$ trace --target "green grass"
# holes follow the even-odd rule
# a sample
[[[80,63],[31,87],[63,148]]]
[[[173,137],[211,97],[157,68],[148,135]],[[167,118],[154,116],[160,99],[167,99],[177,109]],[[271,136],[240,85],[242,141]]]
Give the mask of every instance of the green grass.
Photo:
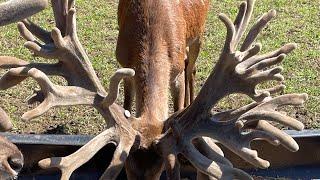
[[[319,9],[320,1],[298,0],[278,0],[274,1],[268,0],[257,0],[252,23],[261,15],[271,9],[277,9],[278,15],[263,32],[257,40],[263,44],[263,53],[276,49],[289,42],[298,42],[299,48],[284,60],[286,93],[308,93],[310,97],[304,108],[296,109],[289,109],[291,115],[304,121],[308,128],[320,128],[320,30]],[[43,116],[26,123],[20,119],[22,113],[33,107],[26,105],[26,97],[30,96],[37,85],[29,80],[10,90],[0,92],[0,105],[9,113],[15,124],[15,131],[23,133],[49,133],[54,132],[73,134],[96,134],[104,128],[104,121],[96,111],[87,107],[74,107],[54,108]],[[117,36],[117,8],[118,2],[114,0],[105,1],[93,0],[77,0],[78,19],[78,32],[80,40],[85,48],[100,79],[106,87],[111,74],[119,67],[115,57],[115,51]],[[227,14],[234,18],[240,1],[234,0],[214,0],[211,4],[211,9],[208,17],[204,42],[200,56],[197,62],[197,84],[198,90],[206,79],[211,71],[222,47],[226,31],[222,23],[218,20],[217,15],[222,12]],[[46,61],[39,58],[34,58],[23,46],[25,41],[20,37],[15,24],[0,29],[0,51],[2,55],[8,55],[31,61]],[[50,31],[54,25],[51,9],[47,9],[31,19]],[[220,108],[229,109],[245,104],[250,101],[243,96],[233,95],[226,98],[219,104]]]

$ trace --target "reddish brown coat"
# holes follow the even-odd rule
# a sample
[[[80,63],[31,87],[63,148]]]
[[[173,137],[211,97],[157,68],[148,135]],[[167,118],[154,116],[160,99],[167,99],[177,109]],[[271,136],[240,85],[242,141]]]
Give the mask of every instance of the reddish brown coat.
[[[209,0],[120,0],[118,12],[119,32],[116,55],[119,62],[123,67],[133,68],[136,72],[134,79],[126,81],[125,90],[125,108],[130,109],[133,93],[128,91],[134,90],[136,102],[136,114],[137,120],[132,123],[134,128],[143,135],[143,142],[140,144],[152,152],[144,154],[140,157],[138,152],[130,155],[126,165],[128,176],[148,179],[152,179],[158,176],[159,169],[163,168],[163,161],[156,157],[157,155],[150,150],[151,144],[163,131],[164,122],[168,117],[169,90],[171,88],[175,106],[175,110],[184,108],[185,88],[185,69],[186,47],[192,44],[196,40],[200,38],[204,30],[204,25],[209,4]],[[138,173],[130,170],[138,169],[142,170]]]

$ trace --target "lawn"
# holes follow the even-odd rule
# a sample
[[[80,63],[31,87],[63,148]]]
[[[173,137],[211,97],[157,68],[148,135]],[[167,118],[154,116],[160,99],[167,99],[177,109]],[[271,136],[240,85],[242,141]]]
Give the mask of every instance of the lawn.
[[[305,0],[257,0],[253,21],[261,15],[271,9],[277,9],[278,15],[263,32],[257,40],[263,44],[263,53],[276,49],[289,42],[296,42],[299,48],[289,55],[283,63],[286,80],[284,84],[287,86],[285,93],[308,93],[310,98],[304,107],[297,109],[287,109],[291,115],[303,121],[308,128],[320,128],[320,122],[320,18],[320,2]],[[33,81],[29,80],[14,88],[6,91],[1,91],[0,106],[4,108],[10,115],[15,125],[14,131],[21,133],[54,133],[77,134],[96,134],[104,128],[104,121],[99,114],[92,108],[79,106],[73,107],[54,108],[41,117],[27,122],[20,120],[22,114],[33,107],[26,104],[26,99],[32,94],[34,89],[39,87]],[[95,0],[78,0],[76,5],[78,13],[78,32],[80,40],[85,48],[99,77],[107,88],[110,77],[119,66],[115,57],[115,52],[117,37],[117,9],[118,1],[114,0],[105,1]],[[211,9],[208,17],[203,45],[200,56],[197,62],[197,89],[199,89],[211,71],[223,45],[226,31],[223,25],[217,18],[219,13],[224,12],[234,18],[240,1],[236,0],[216,0],[211,2]],[[23,45],[25,41],[20,37],[15,24],[0,29],[0,49],[1,55],[9,55],[30,61],[45,62],[46,60],[39,58],[34,58]],[[238,107],[249,102],[248,98],[238,95],[231,95],[219,103],[219,108],[226,109]],[[51,9],[48,9],[33,17],[32,20],[48,30],[52,29],[54,25]],[[60,79],[54,79],[55,82],[65,83]]]

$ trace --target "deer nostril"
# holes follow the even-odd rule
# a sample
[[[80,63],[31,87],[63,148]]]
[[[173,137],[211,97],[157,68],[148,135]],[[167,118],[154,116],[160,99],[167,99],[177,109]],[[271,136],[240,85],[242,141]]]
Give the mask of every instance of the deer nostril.
[[[23,166],[23,160],[19,158],[9,158],[8,161],[9,164],[12,169],[17,172],[20,172]]]

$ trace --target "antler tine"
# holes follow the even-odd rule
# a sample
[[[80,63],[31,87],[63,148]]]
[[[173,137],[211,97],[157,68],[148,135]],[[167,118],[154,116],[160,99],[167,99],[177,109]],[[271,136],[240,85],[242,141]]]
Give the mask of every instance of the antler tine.
[[[68,7],[69,5],[69,9],[72,8],[76,7],[75,6],[76,1],[74,0],[69,0]]]
[[[246,7],[244,12],[245,12],[242,17],[242,21],[240,21],[241,23],[237,26],[239,27],[237,31],[237,33],[235,39],[235,44],[238,44],[246,29],[248,25],[251,18],[252,12],[253,12],[253,8],[255,3],[255,0],[247,0],[246,3]],[[239,19],[241,16],[241,11],[240,10],[240,15]]]
[[[48,5],[48,4],[47,0],[10,0],[8,1],[0,4],[0,26],[8,25],[8,24],[16,22],[28,17],[41,11],[45,9]]]
[[[222,14],[219,15],[219,19],[224,23],[227,29],[227,33],[224,47],[224,51],[225,51],[229,52],[234,50],[235,43],[234,42],[234,38],[236,31],[234,24],[232,22],[228,16],[222,13]]]
[[[76,11],[74,7],[74,1],[56,0],[58,1],[52,1],[56,19],[57,27],[52,30],[49,36],[47,32],[36,25],[32,23],[27,23],[27,21],[20,22],[18,26],[21,34],[27,41],[24,46],[32,51],[35,55],[49,59],[58,59],[61,66],[60,70],[63,77],[65,77],[69,84],[82,87],[92,91],[98,92],[102,94],[106,94],[104,89],[95,73],[91,63],[77,36],[76,25]],[[43,45],[36,40],[32,34],[44,41],[46,44]],[[67,8],[67,13],[63,14],[65,8]]]
[[[174,146],[169,148],[175,153],[182,153],[201,171],[216,178],[220,178],[224,172],[238,172],[230,167],[226,168],[218,163],[219,158],[215,158],[215,163],[213,163],[200,153],[189,143],[192,139],[204,136],[212,138],[221,143],[229,149],[237,154],[245,160],[258,167],[263,168],[267,168],[270,164],[268,161],[261,159],[258,155],[257,151],[250,149],[250,142],[256,139],[263,139],[274,145],[282,144],[289,150],[295,151],[299,148],[296,142],[278,129],[265,121],[274,121],[301,131],[304,127],[302,123],[290,117],[283,115],[276,111],[277,108],[287,105],[302,105],[307,98],[306,94],[298,94],[286,95],[275,98],[270,97],[271,94],[276,93],[284,89],[283,85],[276,86],[272,88],[263,90],[257,90],[256,86],[264,81],[275,80],[282,81],[284,77],[280,74],[282,67],[271,68],[282,61],[286,55],[296,48],[296,44],[288,44],[273,52],[262,55],[257,55],[261,49],[261,45],[257,44],[253,47],[241,52],[235,50],[239,40],[250,18],[254,1],[248,1],[241,5],[239,15],[234,25],[229,18],[224,15],[218,16],[226,26],[227,32],[226,43],[219,60],[216,66],[193,103],[184,111],[174,117],[171,124],[172,133],[168,132],[159,142],[161,149],[161,144],[168,144],[172,143],[173,139],[179,139],[183,137],[186,144]],[[214,105],[225,96],[234,93],[243,93],[253,98],[256,102],[238,109],[213,115],[209,113]],[[248,36],[256,36],[262,28],[273,16],[273,11],[271,11],[262,17],[251,30]],[[255,37],[252,39],[248,37],[245,41],[244,47],[252,43]],[[242,132],[246,129],[252,129],[248,135]],[[243,13],[243,20],[239,20]],[[244,7],[248,3],[246,11]],[[257,125],[252,127],[252,123]]]
[[[262,139],[266,140],[270,143],[276,145],[281,144],[288,149],[292,151],[296,151],[300,148],[295,141],[289,136],[275,127],[269,124],[266,120],[273,120],[276,108],[286,105],[293,105],[295,106],[303,104],[307,98],[307,94],[293,94],[291,95],[285,95],[274,98],[264,102],[252,108],[239,108],[242,109],[247,109],[247,113],[242,110],[234,112],[242,112],[243,114],[237,119],[244,122],[243,126],[238,126],[237,123],[228,123],[216,121],[212,121],[212,119],[216,119],[220,116],[218,113],[217,117],[210,117],[211,120],[207,122],[203,121],[199,128],[197,136],[210,134],[210,137],[217,140],[244,159],[256,166],[263,168],[270,166],[268,162],[258,157],[257,152],[250,149],[250,142],[256,139]],[[299,130],[303,129],[303,124],[296,120],[284,115],[282,115],[276,119],[280,123]],[[244,129],[251,129],[250,134],[241,134]],[[227,130],[229,126],[233,130]],[[260,115],[263,110],[263,116]]]
[[[0,56],[0,68],[4,69],[8,69],[18,67],[25,66],[29,64],[29,63],[20,59],[14,57],[6,56]]]
[[[256,0],[247,0],[246,2],[242,2],[239,8],[239,11],[234,23],[224,14],[220,14],[219,16],[220,20],[224,23],[227,29],[227,35],[224,48],[225,51],[231,52],[235,51],[249,23],[252,14],[255,1]],[[268,22],[271,19],[269,13],[264,17],[258,21],[258,23],[254,26],[249,34],[252,39],[246,39],[246,43],[243,47],[247,46],[247,44],[251,44],[250,41],[255,39],[255,37],[250,35],[257,35],[261,29],[265,26],[263,19],[266,18]]]
[[[199,170],[204,173],[215,178],[220,179],[252,179],[248,174],[243,171],[239,169],[233,168],[228,165],[225,165],[212,160],[210,160],[201,154],[193,145],[189,144],[184,146],[183,150],[181,150],[183,155]]]
[[[109,89],[109,93],[102,102],[103,107],[107,107],[111,105],[117,100],[119,92],[119,85],[121,80],[126,77],[131,77],[135,75],[135,71],[133,69],[127,68],[122,68],[124,69],[117,70],[115,74],[111,77],[110,82]]]
[[[253,119],[254,120],[258,119],[262,119],[270,121],[274,121],[280,123],[289,127],[293,129],[298,130],[300,131],[304,129],[304,124],[299,121],[293,118],[289,117],[287,117],[278,112],[260,111],[261,112],[256,112],[248,113],[245,115],[244,116],[245,119],[249,121]]]
[[[68,8],[68,0],[51,0],[52,7],[54,14],[55,19],[56,27],[62,31],[62,35],[65,35],[66,22],[66,18],[67,13],[70,8]]]
[[[41,63],[30,63],[20,59],[14,57],[6,56],[0,56],[0,68],[4,69],[8,69],[22,67],[28,68],[30,69],[35,68],[43,72],[47,75],[65,76],[63,75],[67,74],[62,70],[61,65],[60,63],[53,64]],[[0,89],[4,90],[12,87],[20,83],[28,77],[18,76],[15,75],[15,74],[10,71],[9,71],[1,78],[0,83]]]
[[[242,45],[240,49],[240,51],[244,51],[251,47],[252,44],[258,35],[261,31],[261,30],[265,28],[269,21],[270,22],[276,15],[276,11],[274,10],[270,10],[270,11],[261,16],[254,26],[251,28]]]
[[[246,112],[252,109],[258,105],[259,104],[255,102],[250,104],[237,109],[235,109],[223,112],[220,112],[213,115],[213,119],[220,120],[218,121],[229,123],[228,121],[232,120],[236,120],[237,119]]]
[[[25,19],[18,23],[18,29],[20,33],[21,36],[28,41],[32,41],[35,40],[34,35],[42,41],[42,42],[47,43],[51,43],[53,42],[50,32],[45,30],[32,22],[32,21],[28,19]]]
[[[68,34],[72,37],[77,38],[77,31],[76,16],[76,10],[75,8],[71,8],[68,13],[67,19],[66,32]]]
[[[120,173],[122,169],[124,166],[125,162],[129,155],[130,151],[134,144],[134,139],[126,138],[125,141],[122,135],[122,138],[113,155],[113,158],[110,164],[106,170],[100,178],[100,180],[104,180],[106,179],[111,180],[115,180]]]
[[[239,9],[239,11],[235,20],[234,23],[235,28],[238,33],[240,27],[242,26],[245,15],[247,11],[247,3],[248,2],[244,1],[240,4]]]
[[[54,85],[50,80],[45,73],[35,68],[21,67],[17,67],[19,68],[14,68],[9,70],[0,80],[0,89],[6,89],[11,87],[19,83],[28,77],[32,77],[40,85],[42,92],[45,96],[44,101],[36,108],[32,110],[25,113],[22,117],[23,119],[28,120],[32,119],[41,115],[47,111],[52,107],[56,106],[75,105],[84,104],[93,105],[97,94],[80,87],[66,86],[67,87]]]
[[[68,25],[68,23],[66,17],[68,14],[70,9],[74,8],[75,4],[75,0],[51,0],[52,4],[52,8],[53,8],[56,25],[56,27],[62,31],[62,35],[64,36],[66,32],[66,28]]]
[[[27,78],[25,76],[21,76],[19,75],[21,72],[21,67],[17,69],[17,68],[10,69],[7,73],[2,76],[0,80],[0,88],[1,90],[5,90],[14,86],[20,83]]]
[[[14,57],[6,56],[0,56],[0,68],[5,69],[15,68],[19,67],[23,67],[29,65],[29,63],[20,59]],[[9,71],[4,75],[1,77],[0,82],[0,90],[5,90],[16,85],[20,83],[27,78],[25,77],[18,77],[14,75]]]
[[[239,108],[227,111],[221,112],[214,114],[212,118],[217,120],[218,121],[229,123],[233,120],[234,122],[238,121],[238,120],[243,114],[256,107],[260,104],[256,102],[254,102]],[[279,85],[272,88],[261,90],[263,92],[268,92],[272,95],[283,91],[285,87],[284,85]]]
[[[300,122],[294,119],[275,111],[277,108],[288,105],[298,106],[303,104],[307,99],[308,98],[307,94],[290,94],[288,95],[284,95],[274,98],[259,105],[252,111],[249,111],[243,114],[239,119],[244,119],[248,121],[249,122],[253,120],[264,120],[275,121],[290,127],[296,130],[302,130],[304,127],[303,123]]]
[[[10,120],[10,119],[6,112],[1,108],[0,109],[0,132],[5,132],[11,130],[13,126],[11,121]]]
[[[74,153],[68,156],[64,157],[54,157],[43,160],[39,162],[40,167],[45,169],[52,168],[59,168],[62,173],[61,180],[68,180],[74,171],[89,160],[102,148],[106,145],[112,143],[117,146],[113,156],[113,158],[109,166],[104,173],[101,179],[108,179],[112,180],[116,178],[122,169],[131,149],[136,147],[139,143],[136,143],[137,132],[133,129],[125,116],[123,112],[124,110],[117,105],[113,104],[110,108],[106,109],[103,113],[104,118],[109,118],[111,122],[107,124],[109,128],[94,138]]]
[[[26,26],[23,22],[19,22],[17,25],[18,30],[21,36],[28,41],[31,41],[36,42],[36,40],[32,33],[28,30]],[[26,20],[25,22],[27,22]]]
[[[165,162],[166,175],[168,179],[180,179],[180,162],[179,164],[177,154],[169,153],[171,154],[167,154],[164,158]]]
[[[63,7],[64,13],[64,15],[67,15],[69,8],[70,10],[69,4],[69,0],[62,0]]]
[[[195,146],[198,150],[199,152],[209,159],[213,160],[216,162],[223,164],[227,166],[233,167],[232,163],[224,157],[224,153],[223,152],[218,145],[215,144],[215,142],[213,142],[213,139],[206,137],[201,137],[193,140],[194,147]]]
[[[42,160],[38,163],[41,168],[45,169],[54,168],[58,168],[60,169],[62,173],[61,180],[69,180],[73,172],[74,171],[89,160],[101,149],[106,145],[110,143],[117,143],[119,142],[119,138],[117,134],[117,130],[114,128],[109,128],[94,138],[88,143],[79,149],[79,150],[72,154],[68,156],[64,157],[55,157],[49,158]]]
[[[289,150],[293,152],[295,152],[299,150],[299,146],[293,138],[284,132],[277,128],[273,126],[269,123],[268,122],[263,120],[259,120],[256,126],[256,129],[263,131],[267,131],[268,132],[278,140],[280,144]]]
[[[97,109],[108,123],[108,129],[96,137],[72,155],[65,157],[53,157],[39,162],[39,165],[44,168],[56,167],[62,171],[62,179],[69,179],[73,171],[89,160],[103,147],[109,143],[115,143],[117,147],[110,165],[105,172],[102,178],[111,179],[115,179],[122,169],[132,147],[135,147],[137,133],[131,126],[125,114],[125,110],[118,105],[114,104],[119,93],[119,84],[122,79],[129,76],[134,76],[135,72],[131,69],[119,69],[111,79],[110,88],[110,92],[108,96],[95,73],[91,63],[77,36],[76,25],[76,11],[73,7],[75,2],[72,0],[52,0],[57,27],[53,29],[50,34],[36,25],[28,21],[24,21],[18,24],[18,28],[23,38],[29,41],[24,45],[37,55],[51,59],[58,59],[59,62],[55,64],[44,64],[30,63],[11,57],[0,57],[0,67],[5,68],[11,68],[0,80],[0,89],[6,89],[15,86],[24,80],[29,77],[33,78],[39,85],[41,89],[36,96],[34,96],[29,100],[33,102],[40,99],[41,104],[34,109],[23,114],[22,118],[28,120],[40,116],[51,108],[57,106],[84,105],[90,105]],[[56,75],[63,76],[69,82],[68,86],[61,86],[53,84],[47,75]],[[45,42],[44,46],[34,37],[36,37]]]

